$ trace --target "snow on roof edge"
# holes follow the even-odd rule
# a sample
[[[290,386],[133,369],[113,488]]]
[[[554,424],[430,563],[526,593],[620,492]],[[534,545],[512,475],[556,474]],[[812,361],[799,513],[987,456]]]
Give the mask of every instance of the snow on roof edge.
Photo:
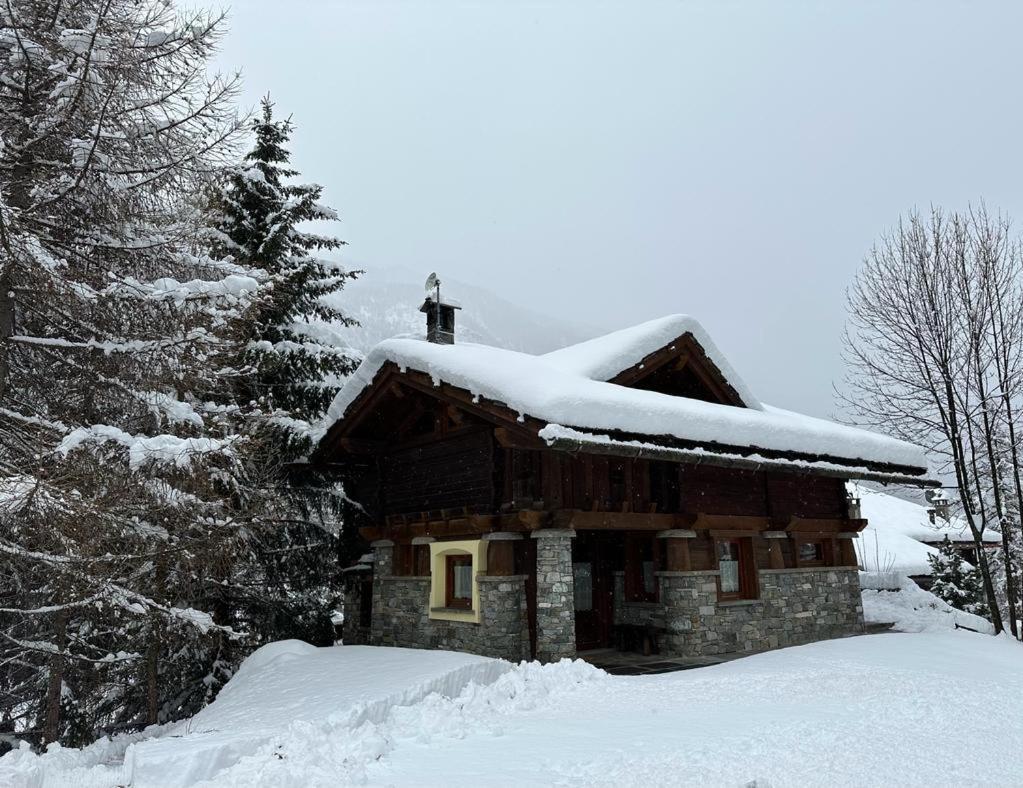
[[[807,471],[816,471],[823,475],[836,475],[846,479],[865,480],[923,486],[937,483],[927,478],[925,473],[919,477],[874,470],[861,465],[855,465],[856,459],[841,464],[825,460],[813,460],[793,458],[771,457],[754,452],[749,454],[736,454],[723,449],[719,451],[705,447],[679,448],[641,441],[623,439],[577,430],[560,424],[549,424],[539,431],[538,436],[550,446],[576,444],[600,451],[601,448],[618,448],[623,454],[635,452],[636,457],[647,451],[651,459],[660,454],[666,459],[673,455],[683,461],[705,462],[712,464],[727,461],[737,466],[786,468]]]
[[[857,465],[872,463],[927,470],[927,460],[921,448],[893,438],[767,406],[760,410],[723,405],[614,385],[573,374],[548,363],[546,358],[482,345],[465,344],[441,345],[413,339],[390,339],[377,345],[339,392],[313,437],[320,439],[329,427],[343,417],[356,398],[368,387],[385,363],[392,362],[402,371],[411,368],[430,376],[436,385],[445,382],[492,401],[505,403],[512,411],[554,424],[567,424],[586,429],[672,436],[685,440],[757,447],[766,450],[825,455]]]

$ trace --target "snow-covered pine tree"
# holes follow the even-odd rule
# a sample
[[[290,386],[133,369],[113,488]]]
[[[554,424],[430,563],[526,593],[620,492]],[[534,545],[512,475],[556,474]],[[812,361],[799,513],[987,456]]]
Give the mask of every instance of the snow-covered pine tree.
[[[356,324],[325,299],[358,274],[320,255],[344,246],[344,240],[309,231],[307,222],[337,222],[337,211],[321,204],[322,186],[289,182],[300,174],[290,167],[290,153],[286,147],[293,130],[291,120],[274,120],[272,103],[268,97],[262,100],[260,116],[253,123],[254,146],[239,167],[233,169],[217,200],[223,218],[216,238],[218,251],[245,266],[257,265],[269,275],[273,286],[261,303],[245,358],[256,372],[238,381],[242,399],[257,401],[264,413],[279,417],[278,422],[301,455],[308,451],[308,423],[319,420],[336,393],[339,379],[351,374],[358,362],[337,330]]]
[[[932,570],[932,581],[931,592],[956,609],[983,616],[986,612],[978,569],[967,566],[950,540],[946,537],[938,549],[938,554],[927,556]]]
[[[211,562],[243,523],[229,499],[237,496],[239,439],[232,432],[237,413],[209,403],[224,380],[231,380],[242,324],[261,285],[261,274],[203,255],[201,196],[230,157],[240,128],[232,107],[234,81],[207,77],[206,64],[220,35],[222,17],[201,12],[178,15],[169,0],[9,0],[0,6],[0,358],[0,712],[0,725],[35,742],[81,742],[107,727],[163,720],[194,710],[205,688],[179,684],[175,667],[206,647],[215,626],[206,611],[191,609]]]
[[[329,614],[336,603],[340,537],[335,525],[340,519],[343,500],[328,481],[310,477],[301,461],[310,449],[309,425],[322,417],[342,378],[354,371],[359,359],[345,344],[339,330],[355,323],[327,300],[357,274],[322,256],[343,246],[341,239],[311,231],[316,223],[337,221],[337,212],[321,204],[322,186],[294,182],[299,173],[291,167],[288,144],[293,128],[290,120],[275,120],[271,101],[266,97],[252,126],[253,147],[237,168],[233,169],[213,201],[222,218],[213,244],[219,253],[243,266],[265,270],[272,287],[261,301],[239,365],[248,371],[228,393],[238,403],[254,403],[261,417],[248,419],[246,429],[254,436],[245,459],[251,490],[277,489],[282,507],[259,528],[247,529],[228,577],[212,588],[224,621],[252,633],[257,642],[292,637],[327,644],[333,637]]]

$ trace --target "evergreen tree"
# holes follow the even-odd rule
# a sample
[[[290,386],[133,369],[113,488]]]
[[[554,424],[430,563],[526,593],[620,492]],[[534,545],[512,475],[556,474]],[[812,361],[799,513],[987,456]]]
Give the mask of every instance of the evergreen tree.
[[[339,249],[345,243],[336,237],[314,233],[300,227],[307,222],[338,221],[336,211],[319,203],[323,188],[315,184],[295,184],[288,182],[299,174],[289,166],[290,154],[286,147],[293,130],[291,120],[278,121],[273,118],[273,105],[267,96],[262,102],[260,117],[253,123],[254,145],[241,166],[233,170],[217,201],[223,216],[216,239],[218,251],[245,266],[255,266],[267,272],[273,284],[252,325],[245,360],[255,373],[242,378],[235,390],[240,401],[255,401],[266,415],[271,416],[289,442],[291,456],[299,456],[308,450],[308,424],[321,418],[337,391],[338,380],[353,372],[359,361],[338,336],[337,329],[355,324],[328,299],[359,273],[348,271],[317,253]]]
[[[977,569],[969,566],[963,561],[953,544],[946,538],[938,549],[938,554],[927,556],[932,570],[932,583],[931,592],[956,609],[984,616],[986,611],[979,573]]]
[[[241,265],[264,270],[272,286],[261,300],[247,336],[239,367],[246,371],[225,394],[239,404],[254,403],[257,415],[248,419],[246,429],[255,438],[248,445],[245,466],[250,490],[278,490],[280,507],[257,529],[249,529],[235,547],[235,557],[221,581],[211,586],[221,621],[251,633],[249,646],[292,636],[323,645],[334,640],[330,616],[337,603],[340,538],[336,524],[341,518],[343,499],[328,480],[312,478],[302,460],[311,448],[310,425],[323,416],[342,379],[353,371],[359,360],[345,347],[338,330],[354,324],[330,300],[357,272],[350,272],[321,255],[340,249],[344,241],[308,230],[309,223],[337,221],[337,212],[321,204],[322,186],[296,183],[287,147],[293,128],[290,120],[274,120],[272,102],[266,97],[252,126],[254,145],[241,164],[233,169],[213,201],[222,218],[215,236],[215,249]],[[238,503],[243,508],[250,506],[242,495]]]
[[[207,77],[205,66],[220,35],[221,16],[199,12],[177,15],[168,0],[9,0],[0,7],[0,265],[0,687],[0,725],[39,742],[81,743],[104,727],[162,721],[194,712],[205,696],[203,680],[184,667],[230,634],[194,605],[212,563],[248,524],[235,503],[242,488],[242,440],[234,430],[242,408],[227,411],[213,400],[225,381],[240,377],[234,361],[253,300],[263,286],[261,274],[206,255],[201,198],[230,157],[240,128],[233,109],[234,82]]]

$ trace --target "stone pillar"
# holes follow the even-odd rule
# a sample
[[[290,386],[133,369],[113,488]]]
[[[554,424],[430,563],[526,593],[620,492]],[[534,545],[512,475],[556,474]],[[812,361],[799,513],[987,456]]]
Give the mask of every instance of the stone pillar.
[[[379,540],[371,543],[374,556],[374,577],[372,599],[372,611],[370,637],[370,643],[374,645],[380,645],[385,623],[385,616],[383,610],[383,589],[382,578],[391,577],[393,573],[394,542],[389,540]]]
[[[536,607],[537,659],[544,662],[558,661],[563,658],[574,658],[576,654],[573,574],[571,540],[576,536],[573,530],[547,529],[533,532],[532,537],[537,540],[536,561]]]
[[[485,575],[478,575],[476,580],[479,591],[481,610],[481,629],[483,648],[479,653],[515,661],[529,659],[530,648],[526,594],[526,575],[515,575],[515,544],[523,540],[523,534],[514,532],[490,532],[482,536],[482,540],[487,543],[487,570]]]
[[[370,632],[362,623],[362,607],[364,594],[371,593],[367,587],[372,588],[372,567],[361,563],[342,571],[342,582],[344,618],[341,630],[341,642],[346,645],[365,644],[369,642]]]

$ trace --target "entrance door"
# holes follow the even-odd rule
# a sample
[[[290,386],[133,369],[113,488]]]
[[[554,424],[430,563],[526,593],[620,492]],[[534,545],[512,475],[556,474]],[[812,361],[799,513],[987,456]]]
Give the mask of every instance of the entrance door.
[[[611,646],[611,630],[613,619],[613,591],[612,546],[607,539],[600,539],[605,534],[589,534],[579,532],[573,542],[573,564],[576,648],[581,651]]]

